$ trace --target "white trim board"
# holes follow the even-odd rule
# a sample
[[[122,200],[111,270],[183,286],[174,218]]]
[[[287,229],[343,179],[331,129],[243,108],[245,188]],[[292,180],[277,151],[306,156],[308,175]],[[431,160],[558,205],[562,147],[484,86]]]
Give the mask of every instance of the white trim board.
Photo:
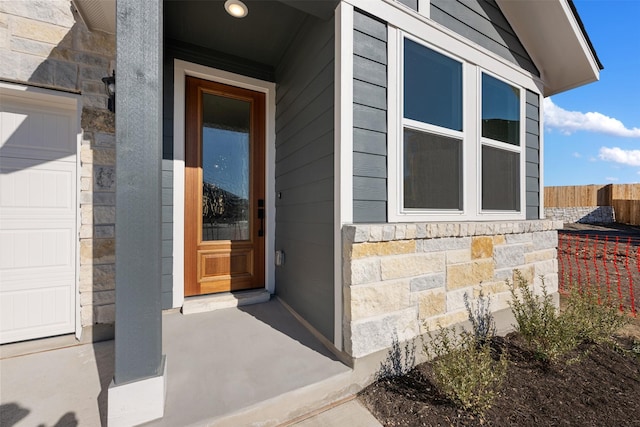
[[[265,196],[266,211],[267,216],[265,238],[265,288],[270,294],[275,292],[275,267],[274,263],[275,237],[275,97],[276,84],[217,69],[176,59],[174,63],[174,132],[173,147],[174,151],[173,166],[173,291],[172,308],[182,307],[184,301],[184,235],[185,143],[184,139],[185,127],[185,77],[190,76],[264,93],[266,97],[266,107]]]

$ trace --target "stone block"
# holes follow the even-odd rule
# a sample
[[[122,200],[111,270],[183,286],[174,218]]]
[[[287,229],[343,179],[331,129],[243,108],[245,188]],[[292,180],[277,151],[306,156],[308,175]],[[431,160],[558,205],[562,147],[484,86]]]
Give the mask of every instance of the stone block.
[[[381,268],[379,259],[364,259],[360,260],[351,260],[351,272],[349,284],[355,285],[378,282],[381,280]]]
[[[79,273],[80,291],[91,290],[100,291],[111,290],[115,290],[115,264],[106,264],[104,265],[81,265]]]
[[[96,264],[111,264],[115,262],[115,239],[80,239],[80,259],[81,265]]]
[[[447,265],[452,264],[464,263],[468,262],[472,260],[471,252],[470,249],[462,249],[460,250],[452,250],[446,252],[446,261]]]
[[[94,166],[93,170],[94,172],[94,178],[93,187],[95,191],[115,191],[116,187],[115,167],[111,166]]]
[[[557,259],[557,249],[545,249],[543,250],[525,253],[525,263],[529,264],[532,263],[549,260],[550,259]]]
[[[82,306],[81,309],[81,324],[83,327],[92,325],[94,322],[94,317],[93,306],[89,305],[87,306]]]
[[[370,230],[369,241],[374,242],[378,242],[382,240],[383,232],[383,226],[379,225],[372,225],[371,227],[370,225]]]
[[[115,219],[116,213],[115,206],[93,206],[93,224],[115,224]]]
[[[410,280],[410,292],[418,292],[441,287],[445,287],[445,273],[433,273],[435,274],[430,274],[412,278]]]
[[[556,259],[549,259],[551,260],[541,261],[534,264],[535,268],[535,276],[545,275],[551,273],[558,273],[558,265]]]
[[[96,306],[98,305],[115,304],[115,290],[103,291],[94,291],[92,292],[84,292],[80,294],[80,302],[82,306],[88,305],[92,305]]]
[[[416,224],[416,238],[421,239],[427,237],[427,225],[423,223],[418,223],[420,224]]]
[[[115,114],[107,110],[106,105],[102,108],[93,108],[83,107],[81,118],[81,126],[86,131],[94,131],[104,133],[115,133]],[[98,134],[96,134],[96,141],[98,141]]]
[[[417,234],[417,228],[416,224],[406,224],[405,239],[415,239]]]
[[[353,240],[354,243],[363,242],[367,242],[369,239],[369,228],[370,227],[366,226],[359,225],[355,227],[355,232]]]
[[[421,254],[397,256],[382,258],[380,264],[382,279],[385,280],[409,277],[417,276],[444,271],[445,265],[445,258],[444,253],[431,253],[429,254]]]
[[[478,298],[481,292],[486,296],[491,297],[491,305],[492,311],[495,311],[495,307],[493,305],[493,300],[495,295],[507,292],[507,293],[511,290],[506,281],[499,281],[495,282],[483,283],[479,286],[473,289],[473,298]]]
[[[81,206],[81,224],[84,225],[92,225],[93,223],[93,206],[90,204],[86,204]]]
[[[530,285],[534,283],[535,275],[536,277],[534,265],[526,265],[528,266],[523,266],[516,268],[513,272],[512,281],[515,285],[519,285],[517,278],[519,272],[520,276],[524,279],[526,283]]]
[[[440,327],[445,328],[455,325],[459,324],[467,320],[468,318],[466,310],[456,311],[458,312],[449,313],[439,316],[435,316],[425,320],[420,324],[421,328],[420,333],[423,334],[429,332],[436,332]]]
[[[11,15],[18,16],[70,28],[74,25],[75,21],[68,2],[64,1],[39,0],[23,1],[0,1],[0,12],[6,13]]]
[[[104,33],[99,31],[91,32],[80,26],[74,27],[75,32],[73,40],[74,40],[74,48],[79,51],[89,52],[100,55],[111,57],[115,57],[115,35]]]
[[[357,259],[378,256],[405,254],[415,253],[416,246],[416,242],[412,240],[404,240],[400,241],[393,241],[365,243],[357,243],[352,246],[352,258]]]
[[[558,244],[558,238],[557,231],[554,230],[550,231],[545,231],[533,234],[533,242],[534,250],[541,250],[546,249],[557,248]]]
[[[73,63],[51,59],[54,70],[54,86],[61,88],[67,88],[65,89],[75,90],[79,88],[78,71],[78,66]]]
[[[115,149],[115,135],[111,133],[95,132],[94,135],[93,144],[96,146],[111,147]],[[163,163],[164,166],[164,160]]]
[[[502,245],[506,243],[506,238],[504,234],[500,234],[500,235],[493,236],[493,242],[494,246],[497,245]]]
[[[115,307],[114,303],[109,305],[93,306],[95,313],[94,317],[95,319],[95,323],[115,323]]]
[[[85,239],[93,237],[93,226],[90,224],[84,224],[80,226],[80,230],[79,235],[81,239]]]
[[[394,225],[395,229],[395,240],[404,240],[406,235],[406,225],[404,224],[396,224]]]
[[[80,183],[80,187],[81,191],[92,191],[93,187],[93,178],[91,177],[81,177]]]
[[[466,310],[464,300],[466,294],[471,302],[474,298],[474,294],[475,288],[467,288],[465,289],[455,290],[446,292],[446,312],[454,312],[462,309]]]
[[[381,282],[375,284],[354,286],[350,287],[351,293],[351,320],[357,320],[382,315],[401,310],[410,306],[409,289],[409,283],[406,279],[405,281]]]
[[[447,290],[454,290],[469,286],[477,285],[485,281],[492,281],[494,274],[494,265],[493,260],[489,259],[484,260],[476,260],[468,263],[451,265],[447,266]]]
[[[496,268],[502,268],[519,266],[524,264],[525,245],[505,245],[501,246],[494,247],[494,259],[496,264]]]
[[[19,52],[37,56],[44,58],[48,57],[51,53],[54,48],[55,48],[55,44],[45,43],[38,41],[31,40],[18,37],[12,37],[10,40],[10,49],[14,52]]]
[[[445,238],[438,238],[426,239],[419,241],[417,250],[421,252],[434,252],[467,249],[470,247],[471,241],[470,237],[447,237]]]
[[[115,226],[113,225],[95,225],[94,228],[93,233],[95,238],[114,238],[115,236]]]
[[[61,26],[13,15],[12,36],[17,37],[44,42],[54,45],[63,45],[68,46],[70,43],[70,38],[65,36],[69,33],[69,29]]]
[[[506,243],[509,244],[527,243],[531,243],[533,239],[533,234],[529,233],[524,233],[520,234],[511,234],[506,236]]]
[[[473,237],[471,243],[471,253],[472,259],[476,259],[491,258],[493,254],[494,247],[493,238],[489,236],[480,236],[478,237]]]
[[[385,241],[389,241],[394,239],[395,237],[395,226],[393,225],[384,225],[383,227],[383,231],[382,240]]]
[[[442,289],[436,289],[427,291],[418,293],[418,311],[419,319],[424,320],[439,315],[444,314],[446,310],[446,305],[445,301],[446,297],[446,292]]]
[[[417,308],[413,307],[401,311],[386,315],[360,321],[355,321],[351,323],[351,330],[350,334],[351,339],[347,341],[346,350],[353,357],[361,357],[391,347],[395,338],[400,342],[415,338],[420,333],[420,329],[417,319]]]
[[[111,148],[94,147],[91,149],[83,149],[81,152],[81,161],[84,163],[91,163],[96,165],[100,165],[111,166],[115,165],[115,149]]]

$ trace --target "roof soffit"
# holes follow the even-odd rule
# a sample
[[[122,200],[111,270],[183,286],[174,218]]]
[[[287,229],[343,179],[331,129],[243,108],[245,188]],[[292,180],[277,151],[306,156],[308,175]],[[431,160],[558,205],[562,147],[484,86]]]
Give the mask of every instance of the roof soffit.
[[[544,85],[544,96],[549,96],[599,80],[600,64],[567,0],[524,1],[506,0],[496,0],[497,3],[541,73],[541,78]]]

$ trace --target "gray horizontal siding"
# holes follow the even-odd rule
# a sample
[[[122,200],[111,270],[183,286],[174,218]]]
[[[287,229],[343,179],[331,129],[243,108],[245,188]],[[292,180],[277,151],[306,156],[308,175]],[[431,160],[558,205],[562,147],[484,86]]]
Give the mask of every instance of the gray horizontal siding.
[[[526,178],[526,215],[527,219],[540,219],[540,151],[539,96],[533,92],[527,90],[526,95],[526,136],[525,140]]]
[[[276,268],[276,293],[329,340],[334,340],[334,254],[333,250],[334,200],[334,22],[308,17],[300,32],[296,34],[276,70],[276,142],[275,189],[278,196],[276,200],[276,249],[285,251],[286,256],[285,264]]]
[[[494,0],[431,0],[430,15],[433,20],[441,24],[492,52],[518,65],[529,72],[539,75],[538,70]]]
[[[375,19],[356,9],[354,13],[354,69],[353,92],[353,151],[353,221],[357,223],[370,222],[386,222],[387,200],[387,52],[387,31],[386,24]]]

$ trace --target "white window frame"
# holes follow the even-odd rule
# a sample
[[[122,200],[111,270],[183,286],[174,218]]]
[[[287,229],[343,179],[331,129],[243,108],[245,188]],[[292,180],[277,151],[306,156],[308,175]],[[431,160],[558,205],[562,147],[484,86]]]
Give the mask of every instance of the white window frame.
[[[477,184],[478,200],[476,210],[480,216],[485,217],[489,216],[499,218],[506,217],[510,217],[517,214],[523,214],[526,219],[526,91],[520,86],[484,69],[478,68],[477,73],[478,113],[477,117],[478,137],[479,135],[477,162],[478,177]],[[519,190],[520,206],[518,211],[508,210],[486,210],[482,208],[482,146],[487,146],[506,151],[518,153],[520,166],[519,172],[520,186]],[[482,80],[483,73],[510,86],[518,89],[519,93],[519,146],[488,138],[482,136],[482,95],[483,91]]]
[[[471,49],[468,43],[463,43],[444,31],[440,32],[429,26],[412,26],[412,31],[402,31],[390,22],[388,26],[388,47],[389,51],[388,82],[388,222],[397,222],[522,220],[526,219],[526,89],[539,94],[539,81],[526,71],[517,69],[478,46]],[[405,126],[432,133],[459,138],[460,133],[443,131],[440,127],[429,125],[404,118],[403,107],[403,96],[404,90],[403,73],[404,61],[403,48],[405,38],[418,42],[428,48],[462,63],[463,67],[463,157],[462,179],[463,203],[462,211],[403,209],[403,130]],[[481,150],[483,144],[520,153],[520,211],[482,211]],[[482,94],[481,80],[482,72],[520,89],[520,146],[515,146],[481,137],[482,133],[482,122],[481,118]]]

